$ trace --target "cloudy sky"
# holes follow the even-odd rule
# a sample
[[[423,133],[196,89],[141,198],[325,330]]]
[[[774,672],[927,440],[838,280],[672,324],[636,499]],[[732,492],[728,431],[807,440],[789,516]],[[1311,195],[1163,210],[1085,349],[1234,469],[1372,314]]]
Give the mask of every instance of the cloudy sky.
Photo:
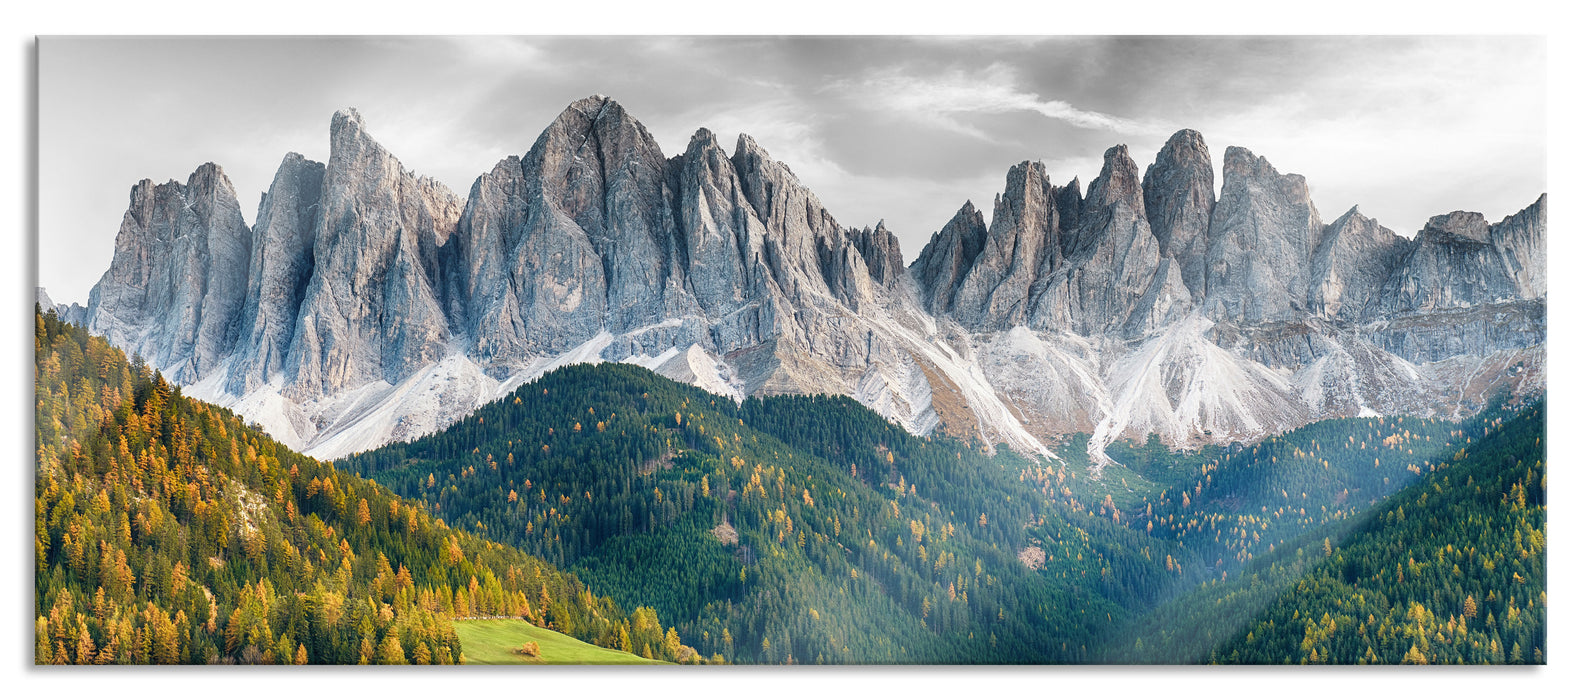
[[[966,199],[988,209],[1011,164],[1041,159],[1059,182],[1093,179],[1105,148],[1124,142],[1144,170],[1171,133],[1186,126],[1203,132],[1217,163],[1227,145],[1246,146],[1284,171],[1305,174],[1320,212],[1329,221],[1354,204],[1400,234],[1412,235],[1430,215],[1457,209],[1480,211],[1496,220],[1529,204],[1545,189],[1545,44],[1531,37],[1207,38],[484,38],[449,39],[383,38],[43,38],[39,45],[39,280],[57,301],[83,301],[109,262],[130,187],[140,179],[181,180],[205,160],[220,164],[233,181],[248,222],[283,155],[292,150],[321,161],[327,156],[329,115],[344,106],[358,107],[373,134],[411,169],[437,178],[464,196],[474,179],[503,157],[526,152],[541,130],[571,101],[595,93],[613,96],[649,128],[667,154],[681,152],[694,129],[707,126],[729,145],[744,131],[792,169],[844,225],[865,226],[882,219],[898,234],[908,261]]]

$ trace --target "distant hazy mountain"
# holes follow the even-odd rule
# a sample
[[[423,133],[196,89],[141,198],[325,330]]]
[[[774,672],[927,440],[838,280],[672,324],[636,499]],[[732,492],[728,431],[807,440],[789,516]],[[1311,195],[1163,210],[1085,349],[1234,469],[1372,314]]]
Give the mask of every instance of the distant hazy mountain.
[[[1088,431],[1096,464],[1114,439],[1158,433],[1171,446],[1254,438],[1327,417],[1385,414],[1464,416],[1501,390],[1531,395],[1545,391],[1546,197],[1495,224],[1466,211],[1434,217],[1409,241],[1353,210],[1327,225],[1312,204],[1302,176],[1282,173],[1244,148],[1228,148],[1218,200],[1208,148],[1196,131],[1177,132],[1141,178],[1125,144],[1110,149],[1092,182],[1052,186],[1041,162],[1014,165],[988,219],[969,201],[908,267],[883,223],[860,229],[841,226],[791,172],[743,134],[729,153],[701,129],[682,154],[667,158],[643,126],[612,100],[598,95],[571,104],[521,157],[510,156],[478,179],[465,199],[410,171],[371,137],[353,109],[333,115],[327,165],[287,154],[249,230],[222,169],[205,163],[184,183],[136,184],[116,244],[115,260],[91,294],[85,318],[91,330],[144,357],[197,397],[230,406],[292,446],[329,458],[432,432],[551,368],[581,361],[625,361],[730,397],[806,392],[849,395],[917,435],[938,431],[1040,455],[1065,432]]]

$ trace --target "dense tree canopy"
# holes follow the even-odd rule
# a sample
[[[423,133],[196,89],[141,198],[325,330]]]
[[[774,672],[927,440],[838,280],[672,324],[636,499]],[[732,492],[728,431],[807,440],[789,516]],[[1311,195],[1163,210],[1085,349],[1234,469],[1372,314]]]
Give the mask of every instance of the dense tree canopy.
[[[640,643],[674,661],[686,650],[666,648],[652,610],[628,611],[538,558],[449,527],[418,503],[399,498],[376,484],[290,451],[226,411],[185,397],[155,372],[52,314],[36,315],[35,662],[43,664],[166,663],[457,663],[463,652],[449,621],[450,617],[518,615],[604,647]]]
[[[1488,419],[1485,434],[1443,467],[1381,504],[1338,549],[1326,540],[1321,562],[1241,631],[1245,632],[1214,652],[1213,660],[1234,663],[1333,663],[1346,664],[1451,663],[1543,663],[1546,644],[1546,470],[1541,448],[1546,421],[1542,403],[1511,416]]]

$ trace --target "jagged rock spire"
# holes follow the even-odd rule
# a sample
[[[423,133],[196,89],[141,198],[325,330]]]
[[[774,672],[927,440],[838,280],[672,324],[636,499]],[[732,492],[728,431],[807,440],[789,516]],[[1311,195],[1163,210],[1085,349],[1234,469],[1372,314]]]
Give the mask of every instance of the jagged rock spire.
[[[129,206],[117,235],[113,263],[91,291],[88,311],[89,331],[107,336],[114,345],[138,353],[177,382],[194,382],[216,367],[235,342],[246,292],[250,239],[233,187],[219,166],[208,162],[195,170],[184,184],[173,181],[157,185],[146,179],[132,188]]]
[[[1324,226],[1310,198],[1306,181],[1300,174],[1281,175],[1267,160],[1242,147],[1227,147],[1224,159],[1224,182],[1220,199],[1213,209],[1206,252],[1205,309],[1211,318],[1254,323],[1298,318],[1306,313],[1312,256]]]
[[[1161,248],[1179,267],[1182,280],[1195,302],[1200,302],[1205,296],[1204,261],[1211,216],[1215,204],[1213,167],[1210,152],[1200,133],[1190,129],[1183,129],[1174,134],[1159,152],[1143,178],[1144,203],[1150,227]]]
[[[1377,302],[1383,286],[1393,270],[1399,266],[1410,246],[1409,242],[1361,213],[1354,207],[1325,227],[1314,255],[1308,305],[1316,315],[1326,318],[1356,321],[1363,319]]]
[[[380,380],[394,385],[415,370],[444,356],[449,339],[448,324],[432,284],[437,249],[454,232],[463,202],[437,181],[414,175],[368,134],[357,110],[338,110],[331,120],[331,149],[320,196],[322,215],[314,237],[314,273],[305,291],[287,364],[288,396],[307,400]]]

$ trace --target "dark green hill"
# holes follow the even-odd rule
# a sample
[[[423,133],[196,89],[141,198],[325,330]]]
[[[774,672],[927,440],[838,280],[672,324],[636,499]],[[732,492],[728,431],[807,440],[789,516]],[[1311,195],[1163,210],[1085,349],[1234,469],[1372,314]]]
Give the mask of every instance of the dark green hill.
[[[987,457],[955,442],[918,439],[847,398],[805,397],[750,399],[741,405],[631,366],[609,364],[558,369],[440,434],[350,458],[346,463],[406,496],[425,500],[444,518],[578,571],[590,584],[627,604],[651,603],[691,646],[736,662],[802,663],[987,662],[1073,662],[1091,659],[1093,644],[1172,575],[1146,559],[1147,535],[1051,501],[1026,481],[1033,464],[1012,456]]]
[[[522,615],[584,641],[612,647],[642,643],[672,660],[686,652],[666,641],[650,609],[629,612],[608,598],[596,598],[577,578],[520,551],[448,527],[419,504],[332,466],[292,452],[226,410],[186,398],[158,375],[79,327],[63,324],[53,313],[36,316],[35,663],[457,663],[462,657],[451,616]]]
[[[1027,461],[1002,450],[992,457],[953,440],[917,438],[847,398],[786,396],[735,403],[629,365],[601,365],[558,369],[439,434],[351,458],[345,462],[460,525],[565,566],[625,605],[651,604],[684,642],[733,662],[797,663],[1199,661],[1315,565],[1324,540],[1340,541],[1399,490],[1465,456],[1495,419],[1485,416],[1463,423],[1402,418],[1329,420],[1256,443],[1172,454],[1156,442],[1111,448],[1119,463],[1097,473],[1085,469],[1083,436],[1074,436],[1057,461]]]

